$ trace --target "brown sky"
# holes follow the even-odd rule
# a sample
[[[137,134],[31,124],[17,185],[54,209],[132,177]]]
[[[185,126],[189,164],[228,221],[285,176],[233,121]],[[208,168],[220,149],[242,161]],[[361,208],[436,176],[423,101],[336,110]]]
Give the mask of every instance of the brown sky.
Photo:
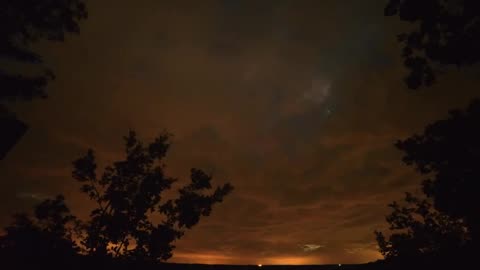
[[[48,87],[49,99],[16,105],[19,117],[29,123],[31,129],[0,165],[0,218],[3,225],[12,212],[30,208],[37,199],[65,192],[73,211],[85,215],[86,205],[70,175],[71,162],[92,146],[104,163],[121,157],[122,138],[131,127],[147,140],[165,129],[174,134],[173,146],[168,158],[168,173],[185,180],[191,167],[203,168],[214,173],[216,183],[232,182],[236,191],[179,241],[172,262],[253,264],[295,264],[360,263],[380,258],[375,245],[373,231],[385,227],[386,204],[418,184],[420,179],[400,162],[401,153],[392,146],[395,140],[420,131],[425,124],[445,115],[450,108],[464,106],[475,93],[476,73],[472,70],[449,70],[434,87],[418,92],[407,91],[401,80],[404,74],[395,37],[398,27],[394,18],[383,18],[384,1],[345,0],[303,1],[297,0],[259,1],[221,0],[211,1],[104,0],[88,2],[90,18],[82,24],[81,35],[71,37],[63,44],[41,44],[38,49],[56,72],[57,80]],[[322,246],[306,253],[301,247],[306,244]]]

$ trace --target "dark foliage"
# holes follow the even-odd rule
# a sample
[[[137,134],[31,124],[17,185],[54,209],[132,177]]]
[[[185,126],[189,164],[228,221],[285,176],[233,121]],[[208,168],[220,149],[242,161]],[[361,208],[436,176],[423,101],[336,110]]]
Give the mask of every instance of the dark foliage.
[[[452,217],[464,220],[475,242],[479,240],[480,226],[480,205],[477,200],[477,182],[480,177],[480,100],[473,100],[465,111],[457,110],[452,110],[448,118],[428,125],[422,135],[415,135],[403,141],[397,142],[396,146],[406,153],[403,159],[406,164],[416,167],[418,172],[427,177],[423,182],[423,191],[428,197],[433,199],[435,209]]]
[[[0,116],[2,133],[9,128],[8,123],[17,119],[5,107],[6,102],[21,100],[29,100],[46,97],[46,87],[49,81],[55,78],[52,71],[44,65],[42,58],[32,50],[31,45],[39,40],[64,41],[66,33],[79,33],[79,22],[87,17],[87,12],[83,0],[0,0]],[[40,69],[40,72],[19,72],[12,68],[13,63],[28,64]],[[15,139],[8,142],[0,141],[0,160],[11,147],[11,141],[15,142],[20,136],[19,134]],[[15,136],[15,132],[10,132]]]
[[[9,259],[42,261],[61,258],[66,259],[71,259],[77,254],[78,248],[73,240],[75,232],[78,227],[78,222],[65,204],[64,197],[60,195],[53,199],[48,199],[36,206],[33,217],[23,214],[19,214],[15,215],[13,224],[5,228],[6,234],[0,237],[0,253],[3,260]]]
[[[169,134],[163,134],[157,137],[152,143],[145,145],[136,139],[136,134],[132,131],[125,139],[125,150],[126,158],[106,167],[101,177],[97,177],[95,158],[92,150],[88,151],[86,155],[74,162],[73,177],[82,184],[82,192],[86,193],[90,199],[96,202],[97,206],[91,213],[91,220],[87,223],[85,236],[82,242],[89,254],[100,256],[108,256],[158,260],[166,260],[170,258],[175,247],[172,243],[184,235],[185,229],[189,229],[199,222],[201,216],[208,216],[214,204],[222,202],[223,198],[232,191],[233,187],[229,184],[219,187],[210,195],[203,192],[211,189],[211,177],[200,170],[196,169],[191,169],[191,183],[180,189],[178,199],[162,201],[162,192],[168,190],[176,180],[165,175],[163,160],[169,148]],[[163,217],[162,222],[154,223],[150,216],[156,213]]]
[[[480,18],[480,1],[475,0],[390,0],[385,9],[385,16],[397,16],[403,21],[415,23],[415,29],[407,33],[398,34],[398,40],[404,45],[402,53],[405,66],[411,71],[405,80],[409,88],[416,89],[423,85],[428,86],[435,82],[435,65],[450,65],[463,66],[475,64],[480,60]]]
[[[2,160],[13,146],[17,143],[20,138],[24,135],[27,130],[27,126],[22,121],[18,120],[16,116],[13,113],[9,112],[0,106],[0,126],[2,129],[0,136],[0,160]]]
[[[79,33],[79,21],[87,17],[86,7],[82,0],[45,0],[41,1],[29,0],[0,0],[0,58],[17,61],[37,64],[41,64],[42,60],[40,56],[31,50],[30,46],[35,42],[44,39],[52,41],[63,41],[66,33]],[[43,97],[46,95],[44,87],[49,79],[53,78],[53,74],[47,70],[44,75],[33,77],[29,77],[18,74],[10,74],[6,67],[0,67],[0,83],[2,90],[0,93],[0,100],[31,99],[37,97]]]
[[[468,242],[468,234],[464,225],[461,220],[454,219],[440,212],[434,210],[428,200],[415,197],[411,193],[406,193],[405,202],[402,206],[395,201],[388,206],[393,210],[386,218],[390,226],[390,235],[388,240],[382,232],[375,232],[380,251],[387,260],[399,258],[405,261],[414,261],[425,256],[430,256],[436,254],[453,254]]]
[[[41,1],[29,0],[0,0],[0,58],[10,60],[36,64],[42,64],[42,57],[31,50],[32,43],[40,40],[63,41],[66,33],[79,33],[79,21],[87,17],[86,7],[82,0],[45,0]],[[33,98],[46,96],[45,87],[49,79],[53,79],[53,73],[47,69],[43,75],[32,77],[20,74],[12,74],[6,65],[0,68],[0,83],[1,87],[0,96],[0,101],[21,99],[28,100]]]
[[[480,207],[477,200],[477,182],[480,176],[480,140],[480,100],[473,100],[466,110],[452,110],[447,119],[438,121],[427,126],[422,135],[415,135],[405,140],[396,142],[396,146],[405,153],[403,160],[407,165],[415,167],[418,172],[426,178],[422,183],[423,198],[417,198],[408,193],[402,206],[394,201],[390,206],[393,210],[386,218],[390,226],[390,230],[388,238],[381,232],[375,232],[380,250],[387,260],[408,264],[417,261],[421,261],[427,265],[454,264],[465,262],[473,262],[474,254],[478,248]]]
[[[125,139],[125,159],[106,167],[101,176],[97,178],[97,167],[93,150],[89,150],[85,156],[73,162],[73,178],[82,184],[80,190],[98,205],[92,210],[88,221],[81,222],[71,214],[62,196],[47,200],[36,206],[33,218],[25,214],[16,215],[14,223],[5,229],[6,234],[0,238],[0,259],[17,261],[34,259],[38,261],[48,261],[66,263],[71,266],[78,260],[86,262],[79,254],[85,254],[92,258],[96,268],[100,263],[112,263],[112,259],[125,262],[137,261],[146,263],[169,259],[175,247],[173,243],[184,235],[185,231],[197,224],[202,216],[207,216],[211,213],[213,205],[222,201],[234,188],[229,184],[218,187],[212,192],[206,192],[212,189],[211,176],[198,169],[191,169],[191,182],[178,190],[177,199],[162,199],[162,193],[170,188],[176,180],[165,175],[163,160],[170,145],[169,141],[170,135],[165,133],[157,137],[148,146],[137,140],[135,132],[131,131]],[[156,214],[157,223],[151,217]]]

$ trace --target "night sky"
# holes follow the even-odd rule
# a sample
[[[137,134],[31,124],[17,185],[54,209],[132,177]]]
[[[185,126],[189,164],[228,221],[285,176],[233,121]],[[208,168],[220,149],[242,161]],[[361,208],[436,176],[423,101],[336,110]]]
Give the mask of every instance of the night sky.
[[[168,174],[187,181],[191,166],[213,173],[215,185],[231,181],[236,189],[223,203],[215,206],[211,216],[204,219],[178,242],[172,261],[225,264],[299,264],[362,263],[380,258],[372,231],[386,228],[387,203],[403,197],[403,192],[416,189],[422,179],[401,162],[401,153],[392,146],[395,141],[421,131],[427,123],[447,115],[448,109],[465,106],[474,95],[479,78],[477,69],[463,70],[447,69],[436,86],[419,91],[408,90],[401,80],[406,72],[402,65],[396,35],[403,26],[395,18],[383,17],[384,1],[344,0],[301,1],[297,0],[260,1],[220,0],[205,1],[104,0],[87,2],[90,17],[81,24],[81,35],[68,37],[65,43],[42,43],[36,46],[58,77],[48,88],[49,99],[17,104],[14,108],[20,118],[29,124],[30,129],[0,165],[0,224],[5,225],[14,211],[30,209],[37,201],[64,192],[72,209],[79,216],[86,216],[89,204],[71,177],[71,162],[82,155],[90,147],[96,150],[102,165],[122,157],[122,137],[132,128],[145,140],[151,139],[165,129],[174,134],[173,145],[166,161]]]

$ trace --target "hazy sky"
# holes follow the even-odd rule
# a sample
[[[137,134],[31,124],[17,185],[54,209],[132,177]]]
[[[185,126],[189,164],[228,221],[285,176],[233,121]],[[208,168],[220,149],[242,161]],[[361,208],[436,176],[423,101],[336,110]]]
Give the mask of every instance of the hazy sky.
[[[0,164],[0,223],[4,224],[13,212],[29,208],[38,200],[61,192],[66,194],[72,209],[81,216],[86,214],[88,202],[79,192],[79,186],[70,178],[71,162],[91,147],[96,150],[103,164],[121,158],[123,137],[130,128],[135,129],[141,138],[148,140],[165,129],[174,134],[173,145],[167,159],[167,173],[186,180],[192,166],[214,173],[215,183],[232,182],[236,190],[206,218],[178,242],[172,261],[182,262],[251,264],[309,264],[366,262],[381,257],[376,249],[373,231],[385,227],[386,204],[419,184],[420,179],[401,163],[401,153],[392,146],[396,140],[421,131],[424,125],[446,114],[449,108],[465,106],[474,94],[478,70],[463,71],[449,70],[434,87],[420,91],[410,91],[402,84],[403,70],[396,35],[399,28],[396,18],[383,17],[384,1],[346,0],[316,1],[290,0],[264,1],[218,0],[213,1],[104,0],[88,2],[89,18],[82,24],[81,35],[69,37],[64,44],[39,44],[39,50],[56,72],[57,80],[48,86],[49,99],[17,105],[18,116],[30,125],[30,130]]]

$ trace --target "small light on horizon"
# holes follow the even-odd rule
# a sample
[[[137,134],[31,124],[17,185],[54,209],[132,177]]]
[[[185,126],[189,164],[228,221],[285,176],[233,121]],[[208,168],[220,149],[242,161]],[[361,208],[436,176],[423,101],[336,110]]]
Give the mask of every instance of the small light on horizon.
[[[338,264],[339,267],[341,267],[341,264]]]
[[[258,267],[262,267],[262,264],[258,264]]]

